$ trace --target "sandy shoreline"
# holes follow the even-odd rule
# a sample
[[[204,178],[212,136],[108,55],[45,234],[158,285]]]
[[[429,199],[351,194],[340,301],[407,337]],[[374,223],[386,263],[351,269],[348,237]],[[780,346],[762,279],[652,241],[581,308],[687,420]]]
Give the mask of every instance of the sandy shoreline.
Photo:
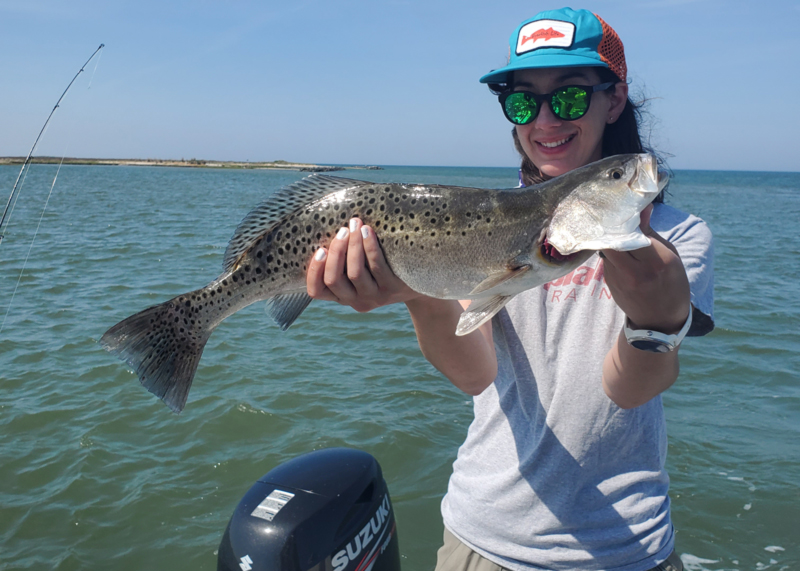
[[[269,162],[248,162],[205,160],[192,159],[187,160],[133,159],[113,159],[79,158],[63,158],[63,164],[78,165],[131,166],[155,166],[201,168],[234,169],[255,169],[288,170],[306,172],[330,172],[344,170],[382,170],[381,167],[364,165],[335,166],[288,162],[281,160]],[[35,157],[31,159],[31,163],[42,164],[58,164],[62,161],[61,157]],[[26,157],[0,157],[0,165],[21,165]]]

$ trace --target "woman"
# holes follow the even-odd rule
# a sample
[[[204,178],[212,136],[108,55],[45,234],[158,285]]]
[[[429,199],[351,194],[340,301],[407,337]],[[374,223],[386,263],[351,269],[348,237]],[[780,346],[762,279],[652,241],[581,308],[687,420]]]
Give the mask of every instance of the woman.
[[[665,470],[666,434],[660,394],[674,383],[678,374],[678,345],[691,325],[691,334],[703,335],[712,329],[711,234],[701,220],[660,203],[642,212],[641,229],[651,238],[652,246],[631,252],[603,251],[566,277],[516,296],[492,321],[466,337],[455,337],[454,330],[465,303],[431,299],[413,292],[388,269],[373,230],[356,219],[338,233],[328,250],[319,249],[308,269],[308,291],[313,298],[337,301],[363,312],[388,303],[404,302],[409,309],[424,356],[457,387],[474,396],[475,419],[459,452],[442,506],[446,534],[436,569],[609,569],[631,571],[682,568],[673,548],[674,534],[669,514],[668,477]],[[514,139],[522,156],[521,181],[526,184],[538,183],[612,154],[642,151],[634,107],[629,99],[624,52],[616,32],[590,12],[564,9],[542,13],[522,23],[512,35],[509,64],[481,78],[499,97],[507,118],[514,123]],[[639,342],[643,330],[655,331],[654,341]]]

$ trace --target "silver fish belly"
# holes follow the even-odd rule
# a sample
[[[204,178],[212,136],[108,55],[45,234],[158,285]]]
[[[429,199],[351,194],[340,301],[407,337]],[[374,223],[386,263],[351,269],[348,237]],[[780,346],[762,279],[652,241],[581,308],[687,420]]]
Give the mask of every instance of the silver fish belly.
[[[305,284],[307,264],[316,249],[327,246],[340,228],[355,216],[374,229],[392,271],[415,291],[441,299],[474,299],[460,321],[456,334],[466,335],[488,320],[516,294],[567,274],[599,248],[634,249],[649,243],[638,229],[638,214],[659,192],[654,160],[648,155],[623,155],[602,160],[532,188],[497,190],[443,186],[375,183],[313,175],[281,190],[248,214],[237,229],[225,253],[223,273],[206,286],[140,312],[110,328],[101,339],[101,345],[133,366],[142,384],[178,413],[183,409],[203,348],[214,329],[227,317],[258,300],[268,300],[270,314],[282,329],[288,328],[310,303]],[[546,240],[567,256],[551,256],[543,246]]]

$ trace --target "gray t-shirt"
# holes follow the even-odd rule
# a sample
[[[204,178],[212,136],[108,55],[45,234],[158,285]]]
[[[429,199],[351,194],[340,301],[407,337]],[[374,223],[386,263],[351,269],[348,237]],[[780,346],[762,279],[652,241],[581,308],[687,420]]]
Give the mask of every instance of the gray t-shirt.
[[[460,540],[491,561],[512,570],[571,569],[645,571],[667,558],[674,546],[668,494],[669,479],[665,469],[667,438],[661,396],[631,410],[622,410],[607,397],[601,385],[602,363],[623,325],[624,314],[614,302],[604,280],[602,259],[596,254],[568,276],[518,295],[492,321],[499,368],[496,381],[474,400],[474,419],[456,459],[442,508],[445,526]],[[695,316],[691,334],[702,335],[713,329],[713,250],[711,233],[701,219],[659,203],[652,213],[651,227],[676,246],[688,273]]]

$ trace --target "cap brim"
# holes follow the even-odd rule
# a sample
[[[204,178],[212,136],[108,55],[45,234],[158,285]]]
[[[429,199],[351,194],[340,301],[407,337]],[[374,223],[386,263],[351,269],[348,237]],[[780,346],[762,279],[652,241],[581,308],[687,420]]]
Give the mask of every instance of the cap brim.
[[[507,83],[507,77],[510,72],[526,69],[553,68],[580,67],[602,67],[609,68],[606,63],[596,58],[572,54],[568,56],[562,53],[549,55],[540,53],[535,56],[525,58],[499,69],[494,70],[480,78],[480,83]]]

